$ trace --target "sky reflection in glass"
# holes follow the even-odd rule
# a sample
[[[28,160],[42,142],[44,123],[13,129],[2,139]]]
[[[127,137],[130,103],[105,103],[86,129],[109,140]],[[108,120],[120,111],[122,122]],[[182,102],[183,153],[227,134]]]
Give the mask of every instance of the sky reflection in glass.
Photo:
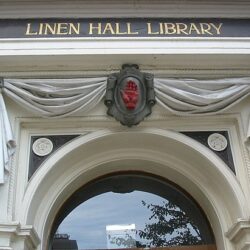
[[[71,239],[77,240],[77,242],[79,249],[103,249],[107,248],[106,225],[135,224],[137,230],[144,229],[145,223],[149,223],[149,218],[152,214],[149,209],[142,205],[142,200],[149,204],[161,204],[165,199],[156,195],[149,193],[138,191],[132,191],[134,192],[124,194],[108,192],[94,197],[81,204],[70,213],[64,220],[59,227],[58,232],[61,233],[65,233],[69,234]]]

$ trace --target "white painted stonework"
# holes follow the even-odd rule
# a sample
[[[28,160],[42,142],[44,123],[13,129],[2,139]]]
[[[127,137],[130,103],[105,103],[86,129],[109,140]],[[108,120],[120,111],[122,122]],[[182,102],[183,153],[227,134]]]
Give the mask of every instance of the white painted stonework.
[[[106,107],[102,102],[88,112],[80,112],[69,117],[52,119],[42,118],[30,112],[4,95],[6,106],[17,145],[15,154],[11,159],[10,170],[5,172],[5,183],[0,185],[0,249],[13,250],[48,250],[48,240],[53,220],[60,207],[71,194],[89,181],[106,174],[126,170],[137,170],[161,176],[177,184],[187,191],[199,204],[204,211],[210,223],[216,239],[217,250],[250,250],[250,143],[249,139],[250,101],[248,97],[224,112],[208,116],[177,116],[156,105],[153,109],[153,113],[136,127],[128,128],[121,125],[112,118],[106,115]],[[6,78],[101,77],[118,71],[123,63],[137,63],[143,71],[153,73],[159,78],[169,77],[211,79],[250,76],[250,39],[199,39],[195,38],[185,39],[103,39],[86,39],[18,40],[14,39],[0,40],[0,77]],[[124,6],[130,9],[128,16],[135,16],[139,8],[139,16],[162,16],[171,9],[174,17],[185,16],[194,17],[198,16],[249,17],[250,10],[248,1],[157,1],[159,5],[146,1],[107,1],[107,5],[98,1],[75,1],[75,5],[66,16],[98,16],[102,5],[106,6],[103,11],[104,15],[116,16],[120,13],[125,16]],[[35,17],[45,17],[50,14],[56,5],[55,16],[62,16],[69,3],[59,1],[0,1],[0,18]],[[61,135],[62,134],[82,134],[49,156],[28,181],[28,172],[31,136]],[[228,131],[235,167],[235,175],[220,158],[215,155],[213,151],[179,132],[184,131],[223,131]],[[78,9],[85,4],[89,7]],[[56,2],[62,3],[59,8]]]

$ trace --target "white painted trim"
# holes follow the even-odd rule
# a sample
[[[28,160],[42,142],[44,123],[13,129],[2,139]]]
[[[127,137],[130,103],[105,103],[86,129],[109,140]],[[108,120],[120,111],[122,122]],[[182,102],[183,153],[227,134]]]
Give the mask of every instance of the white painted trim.
[[[34,249],[39,245],[40,241],[40,240],[33,226],[27,225],[22,225],[18,222],[14,222],[8,223],[0,223],[0,235],[4,234],[6,239],[6,243],[5,241],[6,246],[1,246],[0,249],[4,249],[17,250],[16,246],[18,241],[22,246],[26,245],[30,247],[24,249],[30,249],[28,250]]]
[[[246,229],[250,230],[250,221],[248,220],[238,220],[231,228],[227,233],[227,237],[231,240],[236,241],[238,240],[238,237],[242,230]]]
[[[223,235],[222,231],[226,233],[237,220],[246,218],[249,213],[249,200],[243,195],[240,183],[245,180],[236,178],[220,159],[211,154],[210,150],[189,138],[169,131],[169,129],[190,131],[195,130],[228,130],[235,135],[233,139],[238,140],[239,136],[235,127],[236,123],[236,115],[220,116],[209,117],[205,120],[185,118],[181,117],[177,118],[156,115],[154,118],[145,120],[139,128],[125,128],[105,117],[93,117],[64,119],[60,120],[61,127],[56,126],[57,122],[38,118],[27,118],[19,120],[22,128],[20,142],[25,146],[31,134],[76,133],[88,133],[84,136],[77,139],[67,144],[45,162],[28,183],[26,178],[28,165],[28,153],[25,147],[20,148],[17,173],[18,182],[16,187],[19,193],[16,197],[15,210],[15,216],[24,224],[34,224],[40,236],[46,241],[46,235],[42,236],[44,232],[49,231],[51,221],[61,203],[75,190],[84,183],[103,174],[117,170],[130,170],[131,166],[127,161],[133,159],[135,163],[143,160],[143,171],[149,172],[164,176],[181,185],[198,201],[207,214],[215,232],[220,250],[234,249]],[[170,138],[180,140],[179,145],[187,150],[196,150],[191,154],[194,162],[182,161],[179,155],[176,159],[175,155],[168,152],[168,144],[162,145],[164,140],[170,140]],[[131,136],[139,140],[128,148],[124,142]],[[135,146],[140,144],[139,135],[151,138],[143,143],[144,148]],[[246,169],[238,153],[236,159],[239,168]],[[202,160],[203,164],[199,164],[199,158],[194,155],[204,153]],[[205,165],[209,172],[207,176],[201,168],[205,167]],[[141,170],[140,163],[131,169]],[[223,180],[224,177],[229,178],[226,185]],[[99,147],[99,141],[101,145],[105,144],[105,149]],[[49,183],[52,177],[56,175],[56,179]],[[215,162],[209,167],[208,161]],[[244,176],[243,169],[239,175]],[[156,126],[162,130],[151,128]],[[126,140],[118,137],[126,136]],[[157,144],[152,142],[157,139]],[[227,190],[230,185],[232,190]],[[112,141],[110,145],[108,137]],[[124,169],[118,166],[126,166]],[[151,149],[150,143],[154,144]],[[207,180],[208,175],[212,178]],[[46,189],[42,188],[45,183]],[[219,183],[215,182],[219,178]],[[243,192],[248,193],[248,189]],[[95,150],[91,151],[92,146]],[[80,159],[78,152],[79,147]],[[175,144],[171,143],[171,147]]]
[[[250,220],[239,219],[231,228],[226,234],[229,239],[236,244],[236,248],[239,249],[244,250],[248,250],[250,246]]]
[[[176,55],[187,54],[228,54],[226,55],[243,54],[245,55],[250,54],[250,38],[241,38],[237,39],[233,38],[164,38],[85,38],[65,39],[64,38],[51,39],[4,39],[0,40],[0,56],[27,55],[98,55],[147,55],[154,54],[152,55],[172,54]]]
[[[250,14],[250,3],[246,0],[233,1],[233,0],[206,1],[188,0],[190,1],[162,0],[156,0],[152,1],[148,0],[122,0],[124,1],[107,0],[103,1],[99,0],[81,0],[72,0],[69,2],[61,0],[43,0],[45,1],[38,0],[34,1],[28,0],[0,0],[1,5],[0,14],[1,18],[18,18],[47,17],[128,17],[206,17],[218,17],[249,18]]]
[[[29,40],[21,39],[0,41],[0,76],[11,76],[15,75],[28,77],[36,75],[41,76],[57,75],[72,76],[95,75],[106,75],[120,69],[121,65],[125,63],[135,63],[139,65],[141,69],[153,72],[159,76],[169,74],[178,76],[180,74],[194,77],[194,74],[204,77],[203,73],[210,77],[227,76],[232,75],[249,76],[250,62],[250,39],[232,39],[228,38],[222,39],[188,38],[157,38],[153,39],[149,38],[101,38],[97,39],[87,38],[81,38],[77,39],[35,39]]]

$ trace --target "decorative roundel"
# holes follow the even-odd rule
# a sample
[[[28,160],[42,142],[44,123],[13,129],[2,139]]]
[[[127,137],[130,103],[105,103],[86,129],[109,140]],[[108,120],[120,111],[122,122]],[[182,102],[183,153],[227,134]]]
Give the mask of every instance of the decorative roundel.
[[[33,144],[32,148],[34,153],[39,156],[45,156],[51,153],[53,149],[53,145],[52,141],[46,138],[40,138],[36,140]]]
[[[221,151],[225,150],[228,144],[226,137],[218,133],[214,133],[209,136],[207,142],[208,140],[208,144],[211,149],[215,151]]]

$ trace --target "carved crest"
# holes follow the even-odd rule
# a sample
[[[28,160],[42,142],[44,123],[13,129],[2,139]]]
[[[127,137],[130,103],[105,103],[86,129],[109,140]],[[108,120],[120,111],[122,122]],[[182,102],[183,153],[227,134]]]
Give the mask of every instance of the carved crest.
[[[153,76],[152,74],[140,72],[138,65],[132,65],[126,64],[122,66],[120,73],[115,73],[110,75],[108,79],[105,100],[105,104],[108,108],[108,115],[112,116],[119,121],[124,125],[130,126],[139,124],[145,117],[151,114],[151,109],[155,102],[155,96],[153,82]]]

